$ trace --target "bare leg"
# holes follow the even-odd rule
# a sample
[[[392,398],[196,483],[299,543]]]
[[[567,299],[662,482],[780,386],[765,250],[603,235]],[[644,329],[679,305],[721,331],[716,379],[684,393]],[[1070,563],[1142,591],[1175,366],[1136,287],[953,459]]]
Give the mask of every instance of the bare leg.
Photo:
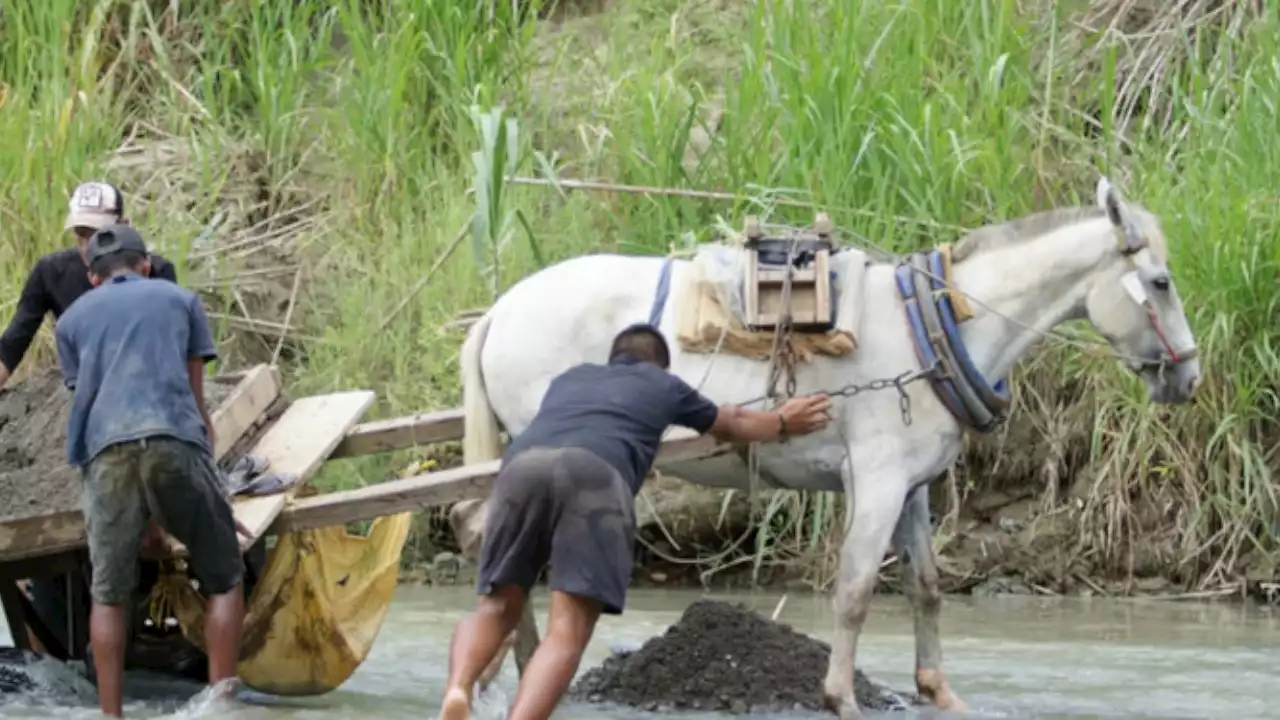
[[[125,607],[121,605],[108,605],[94,602],[91,610],[90,625],[91,643],[101,711],[104,715],[112,717],[123,717],[122,707],[126,624]]]
[[[578,668],[583,652],[590,640],[601,611],[600,602],[557,591],[552,591],[546,638],[537,648],[521,679],[518,691],[507,720],[547,720],[570,684]]]
[[[499,671],[507,654],[514,645],[517,667],[521,677],[539,641],[537,626],[530,606],[525,604],[519,624],[502,642],[492,660],[478,678],[480,689],[486,688]],[[473,563],[477,561],[483,538],[483,526],[488,510],[488,501],[472,499],[457,502],[450,511],[449,518],[463,556]]]
[[[515,628],[526,602],[524,590],[515,586],[505,586],[495,590],[493,594],[481,598],[476,610],[457,625],[453,637],[450,656],[450,672],[440,716],[441,720],[464,720],[468,718],[473,687],[480,675],[493,660],[505,637]]]
[[[941,709],[962,712],[968,711],[963,702],[951,692],[942,667],[939,621],[942,599],[938,584],[938,575],[931,542],[931,531],[927,485],[914,490],[906,502],[894,534],[894,542],[903,565],[904,592],[912,604],[916,642],[916,683],[919,694]]]
[[[834,599],[836,626],[824,689],[825,701],[829,708],[838,713],[840,720],[860,720],[863,716],[858,707],[854,690],[854,676],[857,640],[868,613],[877,580],[879,566],[888,548],[893,531],[902,508],[905,482],[883,473],[868,473],[855,470],[856,486],[846,477],[847,516],[850,520],[848,530],[842,544],[838,583]]]
[[[236,677],[240,650],[240,641],[244,615],[244,602],[242,586],[238,584],[227,592],[210,597],[206,604],[204,632],[208,649],[208,681],[210,685],[215,685],[222,681]]]

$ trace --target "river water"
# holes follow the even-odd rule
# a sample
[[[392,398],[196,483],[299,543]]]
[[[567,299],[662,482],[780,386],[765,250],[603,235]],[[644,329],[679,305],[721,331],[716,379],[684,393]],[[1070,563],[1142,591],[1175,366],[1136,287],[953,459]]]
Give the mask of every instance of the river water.
[[[1050,719],[1121,718],[1215,719],[1280,718],[1280,612],[1237,605],[1003,596],[990,598],[947,598],[943,612],[943,650],[954,691],[969,704],[972,718]],[[434,719],[447,670],[447,643],[454,624],[474,603],[470,588],[401,587],[370,657],[341,689],[322,697],[285,700],[244,692],[232,708],[202,702],[196,686],[130,675],[128,717],[336,720],[340,718]],[[913,640],[909,607],[901,597],[877,597],[860,647],[859,666],[872,678],[900,690],[912,690]],[[596,666],[615,647],[635,646],[664,631],[699,594],[695,591],[632,591],[625,616],[602,618],[581,670]],[[74,692],[77,681],[65,667],[41,667],[41,676],[67,684],[57,698],[0,698],[0,718],[98,718],[92,690],[81,683],[78,703]],[[829,642],[833,615],[826,597],[790,595],[778,619]],[[637,711],[564,704],[554,717],[569,720],[715,719],[729,717],[702,713],[656,715]],[[510,658],[486,700],[479,702],[474,716],[484,720],[501,718],[518,680]],[[763,594],[715,594],[718,599],[740,601],[768,615],[782,595]],[[779,720],[834,716],[796,713],[770,716]],[[537,604],[540,627],[545,626],[545,605]],[[915,714],[898,712],[879,717],[909,718]],[[7,643],[7,628],[0,633],[0,643]],[[919,717],[940,717],[926,710]]]

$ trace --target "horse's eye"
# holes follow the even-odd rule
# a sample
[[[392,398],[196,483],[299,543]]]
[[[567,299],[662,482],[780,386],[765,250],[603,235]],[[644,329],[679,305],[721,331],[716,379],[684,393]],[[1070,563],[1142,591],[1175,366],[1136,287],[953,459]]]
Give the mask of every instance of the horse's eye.
[[[1170,288],[1170,280],[1168,276],[1160,276],[1152,279],[1152,284],[1155,289],[1162,292],[1167,292]]]

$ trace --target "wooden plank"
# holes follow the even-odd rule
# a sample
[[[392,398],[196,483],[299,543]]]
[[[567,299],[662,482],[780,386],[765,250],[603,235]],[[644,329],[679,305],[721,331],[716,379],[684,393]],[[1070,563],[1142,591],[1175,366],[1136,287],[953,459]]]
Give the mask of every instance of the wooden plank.
[[[361,488],[299,499],[283,512],[269,531],[273,534],[342,524],[484,496],[489,492],[500,465],[500,459],[391,481]],[[666,461],[698,458],[732,451],[732,446],[682,428],[673,428],[665,435],[657,460]]]
[[[464,436],[464,414],[462,409],[456,408],[364,423],[355,426],[335,449],[330,458],[348,458],[408,448],[432,443],[459,440]]]
[[[0,564],[20,559],[44,556],[83,547],[86,542],[83,514],[77,509],[35,517],[19,519],[0,524]],[[257,420],[280,393],[279,371],[270,365],[259,365],[246,372],[235,390],[211,416],[216,432],[215,458],[220,459],[226,452]]]
[[[6,579],[0,581],[0,605],[2,605],[14,647],[24,651],[31,651],[32,647],[27,629],[25,609],[22,596],[22,592],[14,581]]]
[[[211,416],[215,432],[214,459],[219,461],[240,438],[263,414],[271,403],[280,395],[281,381],[278,369],[272,365],[260,364],[249,370],[241,380],[235,390]]]
[[[52,576],[80,571],[79,555],[73,551],[66,551],[37,558],[29,558],[7,562],[0,565],[0,579],[22,580],[35,577]]]
[[[374,402],[375,395],[372,391],[359,390],[308,397],[294,401],[251,452],[263,456],[269,461],[268,472],[286,472],[298,475],[298,482],[287,491],[270,496],[237,498],[233,505],[236,517],[253,535],[248,538],[240,537],[242,550],[247,550],[267,531],[296,491],[306,484]],[[186,555],[186,548],[170,537],[166,556]]]

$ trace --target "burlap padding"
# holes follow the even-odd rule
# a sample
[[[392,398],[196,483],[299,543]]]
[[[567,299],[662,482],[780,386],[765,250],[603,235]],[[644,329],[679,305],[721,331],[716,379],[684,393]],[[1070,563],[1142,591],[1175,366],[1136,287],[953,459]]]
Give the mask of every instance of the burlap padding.
[[[708,353],[718,352],[766,360],[772,351],[774,336],[773,331],[750,331],[733,317],[722,305],[717,297],[714,284],[704,281],[700,265],[696,261],[689,264],[689,271],[675,296],[677,304],[677,341],[682,349],[688,352]],[[793,331],[792,342],[798,361],[807,362],[815,355],[844,356],[854,351],[858,345],[852,333],[838,328],[822,333]],[[725,336],[721,344],[722,331]]]

